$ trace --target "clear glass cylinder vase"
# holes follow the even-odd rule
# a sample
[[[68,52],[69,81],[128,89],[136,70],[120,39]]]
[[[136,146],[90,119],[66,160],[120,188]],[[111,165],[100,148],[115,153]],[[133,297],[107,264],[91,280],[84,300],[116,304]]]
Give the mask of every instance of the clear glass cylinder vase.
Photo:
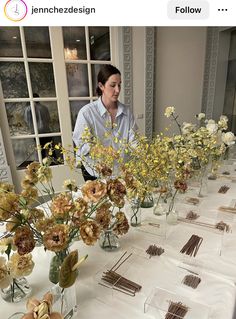
[[[150,208],[154,206],[154,201],[152,193],[148,192],[143,199],[140,204],[140,207],[145,208]]]
[[[6,301],[6,302],[15,303],[20,301],[27,297],[28,297],[31,292],[31,288],[28,283],[28,282],[25,277],[21,277],[19,278],[14,278],[11,284],[7,288],[3,289],[1,289],[1,295],[2,299]]]
[[[56,253],[55,254],[52,258],[50,262],[49,276],[49,280],[54,284],[57,284],[59,281],[59,275],[61,266],[66,256],[68,256],[69,252],[70,252],[68,248]]]
[[[99,244],[101,248],[107,251],[113,251],[119,249],[120,245],[118,236],[112,231],[114,230],[103,230],[101,234],[99,240]]]
[[[67,288],[63,289],[57,284],[52,287],[50,291],[52,293],[53,297],[53,311],[58,312],[62,314],[63,318],[68,318],[68,319],[72,318],[76,318],[78,317],[77,308],[78,308],[76,294],[76,285],[74,284],[71,286]]]
[[[208,192],[208,170],[206,168],[200,173],[199,178],[199,182],[198,197],[206,197]]]
[[[178,222],[178,212],[174,209],[170,210],[172,211],[167,212],[166,217],[166,222],[170,225],[176,225]]]
[[[159,193],[155,195],[154,201],[153,214],[157,216],[160,216],[165,214],[167,209],[168,201],[167,194],[163,194]]]
[[[131,201],[131,211],[130,222],[131,226],[136,227],[141,225],[141,211],[140,200],[136,199],[135,199]]]
[[[178,222],[178,213],[175,207],[177,199],[178,188],[177,190],[176,188],[175,192],[170,200],[167,211],[166,212],[166,222],[170,225],[176,225]]]

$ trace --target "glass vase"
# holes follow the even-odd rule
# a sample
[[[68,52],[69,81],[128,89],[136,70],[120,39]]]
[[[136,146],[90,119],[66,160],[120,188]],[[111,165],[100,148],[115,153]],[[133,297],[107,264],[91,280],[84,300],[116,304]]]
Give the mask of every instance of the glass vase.
[[[120,245],[118,236],[112,231],[114,230],[104,230],[101,234],[99,239],[99,243],[100,247],[106,251],[113,251],[119,249]]]
[[[1,289],[1,298],[7,302],[15,303],[20,301],[27,297],[28,297],[31,292],[31,288],[28,283],[28,282],[25,277],[22,277],[18,278],[13,278],[11,285],[4,289]]]
[[[56,253],[52,258],[50,262],[49,276],[49,280],[54,284],[57,284],[59,281],[59,275],[61,266],[66,256],[68,256],[69,252],[70,252],[68,248],[66,249]]]
[[[209,170],[205,169],[200,173],[199,178],[199,182],[198,197],[203,197],[207,196],[208,190],[208,171]]]
[[[145,208],[150,208],[154,206],[154,202],[152,193],[148,192],[145,196],[141,202],[140,207]]]
[[[131,201],[131,213],[130,222],[131,226],[136,227],[141,225],[141,211],[140,200],[136,199],[135,199]]]
[[[177,197],[178,189],[176,189],[171,199],[170,200],[168,208],[166,212],[166,222],[171,225],[176,225],[178,222],[178,213],[175,207],[176,201],[177,201]]]
[[[9,317],[6,319],[20,319],[26,314],[22,312],[17,312],[13,314]]]
[[[57,284],[52,287],[50,291],[52,293],[53,297],[53,311],[61,313],[63,317],[64,318],[68,319],[78,317],[77,311],[78,305],[77,307],[76,289],[76,285],[74,284],[71,286],[67,288],[63,289]]]
[[[176,225],[178,222],[178,212],[174,209],[173,209],[167,213],[166,216],[166,222],[170,225]]]
[[[160,216],[166,213],[167,207],[167,194],[163,194],[159,193],[154,197],[154,201],[153,214],[157,216]]]

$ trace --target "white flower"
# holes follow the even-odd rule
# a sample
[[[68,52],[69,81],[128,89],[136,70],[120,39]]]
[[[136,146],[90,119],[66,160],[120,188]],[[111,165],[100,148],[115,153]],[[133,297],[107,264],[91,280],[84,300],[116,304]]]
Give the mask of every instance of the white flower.
[[[200,113],[197,115],[196,116],[199,121],[205,118],[205,113]]]
[[[218,124],[216,124],[214,120],[210,119],[210,121],[209,119],[206,125],[206,127],[210,134],[213,134],[217,132],[218,128]]]
[[[219,120],[218,122],[219,128],[224,129],[222,130],[226,130],[228,127],[228,123],[227,125],[228,119],[228,117],[224,115],[221,115]]]
[[[65,189],[69,189],[70,191],[74,191],[76,192],[78,188],[77,188],[75,180],[68,179],[64,181],[63,186]]]
[[[182,132],[182,134],[188,134],[192,132],[194,132],[196,126],[195,125],[191,123],[183,122],[181,130]]]
[[[228,133],[222,133],[222,140],[225,144],[229,146],[235,144],[235,139],[236,139],[235,135],[231,132],[226,132]]]
[[[9,274],[9,268],[8,270],[6,259],[4,257],[0,257],[0,289],[3,289],[8,287],[11,283],[12,279],[10,275]]]
[[[168,118],[172,115],[174,114],[175,110],[175,108],[170,106],[171,107],[167,107],[165,110],[165,111],[164,115]]]

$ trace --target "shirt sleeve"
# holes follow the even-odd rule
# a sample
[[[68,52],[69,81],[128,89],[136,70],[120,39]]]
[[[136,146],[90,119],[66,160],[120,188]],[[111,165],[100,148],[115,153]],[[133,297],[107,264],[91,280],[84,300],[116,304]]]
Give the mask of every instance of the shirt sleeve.
[[[74,130],[73,135],[73,140],[75,144],[79,149],[78,150],[78,155],[81,156],[85,156],[89,153],[90,149],[90,148],[89,144],[84,142],[82,137],[84,132],[86,128],[89,128],[90,130],[90,126],[88,121],[84,113],[80,111],[78,114]]]
[[[135,137],[137,132],[138,132],[138,125],[136,124],[134,116],[132,112],[131,111],[130,118],[130,127],[129,132],[128,141],[132,143],[133,142],[135,141]]]

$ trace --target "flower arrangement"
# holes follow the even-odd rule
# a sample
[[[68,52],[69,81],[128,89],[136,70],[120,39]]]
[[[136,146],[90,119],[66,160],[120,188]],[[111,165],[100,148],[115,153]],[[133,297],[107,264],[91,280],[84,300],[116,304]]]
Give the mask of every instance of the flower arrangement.
[[[121,180],[118,179],[87,181],[79,190],[74,181],[70,180],[65,180],[64,185],[65,191],[55,195],[52,183],[52,174],[50,166],[50,161],[47,157],[42,164],[34,162],[27,167],[25,176],[21,183],[22,189],[20,194],[15,193],[11,185],[0,183],[0,221],[5,223],[7,237],[3,241],[1,251],[6,253],[9,257],[9,261],[4,263],[1,257],[0,268],[0,287],[6,286],[11,278],[17,275],[28,275],[32,270],[34,265],[31,254],[35,247],[39,245],[43,246],[45,250],[50,251],[54,253],[54,261],[50,268],[50,278],[53,283],[57,283],[59,279],[58,271],[63,260],[68,254],[71,243],[76,240],[81,240],[87,245],[94,245],[99,238],[102,230],[111,228],[118,235],[122,235],[128,232],[129,226],[126,216],[122,211],[125,201],[126,189]],[[46,194],[51,197],[51,201],[40,207],[35,207],[38,203],[38,196]],[[16,250],[12,255],[13,249]]]
[[[172,167],[176,172],[175,176],[181,181],[191,177],[197,173],[203,175],[209,163],[211,163],[212,167],[217,167],[218,163],[229,147],[235,143],[235,135],[231,132],[226,132],[228,127],[227,125],[228,119],[223,114],[217,122],[211,119],[206,119],[205,113],[200,113],[196,116],[198,123],[196,124],[183,122],[182,126],[178,121],[178,116],[175,111],[175,107],[167,107],[165,113],[166,117],[171,118],[177,124],[180,134],[172,137],[173,153],[169,152],[173,163]],[[177,166],[173,164],[177,162]],[[179,167],[181,172],[179,172]]]

